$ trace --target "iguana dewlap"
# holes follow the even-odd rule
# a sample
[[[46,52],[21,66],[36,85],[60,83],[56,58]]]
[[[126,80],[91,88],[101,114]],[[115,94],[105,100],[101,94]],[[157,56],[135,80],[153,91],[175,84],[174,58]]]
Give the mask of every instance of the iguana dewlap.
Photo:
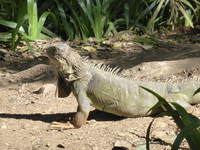
[[[200,82],[175,83],[177,84],[167,83],[145,82],[131,80],[118,76],[116,72],[108,67],[100,65],[94,65],[81,58],[80,55],[67,45],[65,43],[51,46],[46,49],[46,52],[52,64],[55,68],[58,74],[57,93],[59,97],[67,97],[72,91],[75,96],[77,100],[78,104],[77,112],[74,118],[73,125],[76,127],[81,127],[86,121],[88,117],[90,109],[90,105],[100,110],[120,116],[129,117],[135,117],[149,115],[156,113],[157,112],[150,112],[146,114],[148,110],[158,102],[157,98],[140,87],[141,86],[147,87],[162,96],[168,101],[176,102],[185,107],[186,108],[191,106],[188,104],[193,104],[200,103],[200,94],[196,94],[195,96],[192,96],[196,89],[200,88]]]

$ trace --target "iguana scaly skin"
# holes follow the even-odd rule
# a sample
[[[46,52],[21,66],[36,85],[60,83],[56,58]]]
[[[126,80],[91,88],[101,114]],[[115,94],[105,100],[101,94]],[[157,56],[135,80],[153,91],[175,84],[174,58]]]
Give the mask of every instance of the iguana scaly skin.
[[[57,93],[59,97],[67,97],[72,91],[76,98],[78,103],[77,113],[76,114],[73,121],[73,125],[76,127],[81,127],[86,121],[88,117],[90,109],[90,105],[100,110],[120,116],[129,117],[135,117],[155,114],[157,112],[149,112],[147,115],[147,111],[158,102],[157,98],[140,87],[141,86],[147,87],[162,96],[168,101],[176,102],[186,108],[190,107],[192,106],[188,104],[193,104],[200,103],[200,94],[196,94],[195,96],[192,96],[195,90],[200,87],[200,82],[191,82],[175,84],[169,83],[143,82],[130,80],[119,76],[111,69],[107,67],[98,65],[97,66],[93,65],[80,57],[81,56],[66,44],[58,44],[58,45],[47,47],[46,52],[51,62],[55,68],[58,74],[58,80]]]

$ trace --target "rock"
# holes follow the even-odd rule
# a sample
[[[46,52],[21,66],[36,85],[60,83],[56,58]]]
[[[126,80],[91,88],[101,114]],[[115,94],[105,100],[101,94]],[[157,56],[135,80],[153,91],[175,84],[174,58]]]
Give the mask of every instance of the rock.
[[[88,124],[94,124],[98,122],[94,119],[92,119],[85,122]]]
[[[2,126],[1,124],[1,129],[7,129],[7,127],[4,123]]]
[[[167,143],[171,143],[172,145],[173,141],[174,143],[175,137],[167,136],[165,132],[161,131],[153,131],[155,132],[151,132],[153,133],[151,134],[154,139],[157,139],[163,141]]]
[[[155,122],[155,128],[166,128],[167,127],[167,123],[163,122],[159,122],[161,121],[157,122],[159,121]]]
[[[67,147],[63,144],[58,144],[57,147],[60,148],[64,148]]]
[[[117,134],[118,136],[123,137],[128,137],[132,138],[132,134],[125,132],[121,132]]]
[[[43,96],[43,97],[47,97],[48,98],[54,96],[56,91],[56,85],[54,84],[47,84],[43,85],[43,86],[32,91],[32,93],[39,94],[41,94],[42,92]]]
[[[91,149],[93,150],[98,150],[100,149],[96,146]]]
[[[129,150],[133,149],[133,145],[130,143],[126,141],[122,141],[121,139],[121,141],[119,140],[117,141],[116,141],[114,145],[114,150],[116,148],[120,149],[119,148],[122,150]]]
[[[52,84],[46,84],[42,87],[44,88],[43,96],[46,97],[51,97],[55,95],[56,89],[56,85]]]

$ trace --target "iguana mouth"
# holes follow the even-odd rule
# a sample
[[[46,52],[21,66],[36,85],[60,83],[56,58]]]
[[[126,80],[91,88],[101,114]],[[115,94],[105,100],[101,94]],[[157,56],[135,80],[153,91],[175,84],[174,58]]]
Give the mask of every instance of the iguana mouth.
[[[64,59],[59,55],[55,55],[53,56],[56,60],[60,61],[58,60]]]

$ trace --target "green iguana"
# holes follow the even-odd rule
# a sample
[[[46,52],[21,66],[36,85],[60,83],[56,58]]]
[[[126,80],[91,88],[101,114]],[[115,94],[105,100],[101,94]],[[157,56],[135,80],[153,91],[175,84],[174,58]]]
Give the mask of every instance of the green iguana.
[[[190,108],[192,104],[200,103],[200,94],[193,95],[194,91],[200,87],[200,82],[191,82],[175,84],[169,83],[146,82],[130,80],[122,77],[118,75],[116,69],[112,69],[104,65],[95,65],[90,63],[84,59],[80,58],[82,57],[66,44],[60,44],[51,46],[46,49],[46,52],[53,66],[55,67],[58,74],[57,91],[58,97],[67,97],[72,91],[75,96],[77,100],[78,104],[77,112],[73,120],[73,125],[78,128],[82,126],[86,121],[88,117],[90,109],[90,105],[99,110],[114,114],[119,116],[130,117],[134,117],[150,115],[157,113],[152,111],[147,114],[147,111],[158,102],[157,98],[140,87],[143,86],[148,88],[154,91],[170,101],[176,102],[186,108]]]

